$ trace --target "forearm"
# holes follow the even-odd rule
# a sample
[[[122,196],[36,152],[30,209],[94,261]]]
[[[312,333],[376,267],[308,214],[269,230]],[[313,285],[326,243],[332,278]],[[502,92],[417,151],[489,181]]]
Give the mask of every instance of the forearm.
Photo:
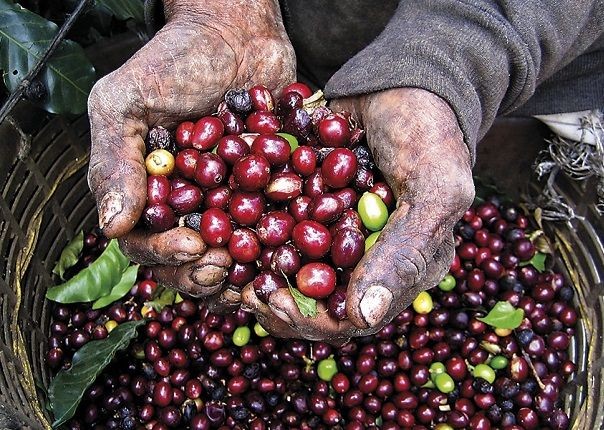
[[[332,78],[327,86],[327,96],[336,97],[373,92],[389,88],[409,86],[424,88],[444,98],[454,109],[470,150],[474,152],[475,143],[486,132],[497,114],[509,112],[522,105],[534,92],[536,85],[562,67],[588,47],[602,31],[604,11],[601,0],[586,0],[579,3],[575,0],[552,2],[540,8],[533,2],[510,0],[506,2],[429,0],[413,1],[400,2],[396,13],[384,31],[376,40],[347,63]]]

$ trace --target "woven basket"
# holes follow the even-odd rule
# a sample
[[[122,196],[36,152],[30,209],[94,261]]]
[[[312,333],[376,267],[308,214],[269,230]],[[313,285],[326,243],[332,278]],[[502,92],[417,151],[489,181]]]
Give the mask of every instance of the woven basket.
[[[96,221],[95,206],[88,189],[86,177],[89,141],[88,117],[82,116],[71,120],[48,116],[23,103],[13,115],[21,128],[31,135],[30,140],[7,121],[0,128],[4,149],[0,155],[0,180],[2,192],[0,199],[0,244],[1,248],[0,307],[0,428],[50,428],[51,418],[44,405],[44,392],[49,383],[50,374],[44,362],[50,318],[50,305],[44,298],[45,291],[52,283],[50,272],[63,247],[79,229],[92,227]],[[604,387],[600,373],[602,350],[603,317],[601,280],[604,275],[604,250],[601,242],[602,222],[587,201],[582,200],[583,190],[573,183],[560,182],[560,190],[571,202],[575,202],[577,211],[586,217],[570,226],[562,225],[548,226],[548,232],[559,248],[557,268],[563,271],[579,293],[576,298],[582,317],[576,339],[571,348],[573,358],[578,364],[578,374],[565,390],[566,405],[576,429],[594,429],[602,426],[603,413],[599,405],[602,400]],[[526,182],[526,173],[534,156],[521,141],[529,140],[535,152],[539,147],[534,142],[542,142],[541,129],[535,132],[534,122],[519,128],[517,123],[499,122],[482,147],[477,173],[501,177],[503,186],[514,196]],[[513,144],[507,153],[516,158],[514,164],[495,154],[502,142],[517,141],[519,150],[515,154]]]

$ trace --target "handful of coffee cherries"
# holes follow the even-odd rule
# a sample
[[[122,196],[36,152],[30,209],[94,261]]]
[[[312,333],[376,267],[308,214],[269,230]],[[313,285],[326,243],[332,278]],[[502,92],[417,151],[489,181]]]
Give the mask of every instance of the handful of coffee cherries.
[[[161,127],[150,130],[147,140],[146,166],[148,174],[147,205],[143,214],[143,222],[150,231],[159,232],[181,225],[195,229],[209,246],[227,248],[234,261],[228,272],[227,282],[238,289],[252,282],[258,298],[266,302],[270,294],[279,288],[297,288],[304,296],[314,299],[326,299],[331,317],[346,319],[345,306],[346,290],[350,275],[367,250],[375,243],[395,204],[393,192],[377,169],[364,138],[364,132],[348,112],[333,112],[327,107],[320,91],[314,94],[304,83],[293,83],[285,88],[277,102],[266,87],[258,85],[248,89],[229,89],[214,115],[182,123],[172,132]]]

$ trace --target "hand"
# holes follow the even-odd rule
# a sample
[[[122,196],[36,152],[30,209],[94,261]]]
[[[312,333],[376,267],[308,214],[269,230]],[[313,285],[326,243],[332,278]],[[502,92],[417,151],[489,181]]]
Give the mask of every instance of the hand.
[[[282,24],[278,4],[275,0],[234,1],[227,6],[219,0],[165,0],[167,23],[154,38],[120,68],[97,82],[89,98],[92,146],[89,173],[89,184],[97,202],[100,226],[109,238],[119,237],[122,250],[137,262],[154,266],[154,273],[160,282],[196,296],[203,296],[217,293],[231,263],[231,258],[224,249],[207,249],[197,232],[181,227],[154,235],[142,230],[132,230],[138,221],[146,203],[146,172],[144,162],[145,149],[144,138],[151,127],[161,125],[171,129],[183,120],[194,120],[214,110],[228,89],[262,83],[274,92],[295,80],[295,56]]]
[[[352,275],[347,294],[346,307],[348,319],[340,322],[330,318],[323,305],[319,305],[319,316],[307,319],[301,315],[287,289],[281,289],[270,295],[268,305],[261,302],[255,295],[251,285],[246,286],[242,293],[243,306],[254,311],[263,326],[277,336],[325,340],[339,345],[351,337],[372,334],[376,332],[411,303],[418,293],[435,285],[443,278],[454,255],[453,226],[472,202],[474,193],[471,169],[471,158],[454,114],[448,104],[437,96],[424,90],[412,88],[401,88],[336,101],[331,105],[335,111],[348,110],[363,124],[376,163],[397,197],[397,207],[374,245],[361,260]]]

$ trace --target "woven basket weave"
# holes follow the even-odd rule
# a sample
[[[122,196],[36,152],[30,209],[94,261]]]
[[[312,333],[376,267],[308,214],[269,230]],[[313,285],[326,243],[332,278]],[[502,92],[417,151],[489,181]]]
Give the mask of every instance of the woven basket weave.
[[[18,133],[14,126],[6,121],[0,128],[4,149],[0,155],[0,181],[2,193],[0,199],[0,244],[2,257],[0,264],[0,428],[50,428],[50,417],[44,406],[44,392],[49,383],[49,372],[44,363],[50,316],[50,305],[44,298],[45,291],[52,283],[50,275],[53,265],[65,245],[79,229],[91,227],[96,221],[95,207],[87,186],[86,176],[89,141],[88,117],[82,116],[71,120],[49,117],[22,103],[15,115],[19,124],[31,133],[31,142]],[[559,225],[548,227],[548,232],[558,247],[557,268],[563,271],[578,291],[577,300],[582,315],[577,338],[571,348],[573,358],[579,364],[577,376],[564,390],[567,408],[577,429],[601,429],[603,418],[601,404],[604,388],[601,373],[604,328],[602,286],[604,271],[604,249],[602,243],[602,222],[588,202],[581,199],[585,190],[570,182],[561,182],[560,192],[576,203],[577,211],[586,218],[573,222],[573,226]],[[502,159],[488,154],[489,145],[484,145],[486,152],[477,173],[497,174]],[[523,179],[517,175],[510,175],[509,166],[505,167],[508,173],[506,184],[513,188],[522,184]],[[504,138],[505,126],[493,132]]]

